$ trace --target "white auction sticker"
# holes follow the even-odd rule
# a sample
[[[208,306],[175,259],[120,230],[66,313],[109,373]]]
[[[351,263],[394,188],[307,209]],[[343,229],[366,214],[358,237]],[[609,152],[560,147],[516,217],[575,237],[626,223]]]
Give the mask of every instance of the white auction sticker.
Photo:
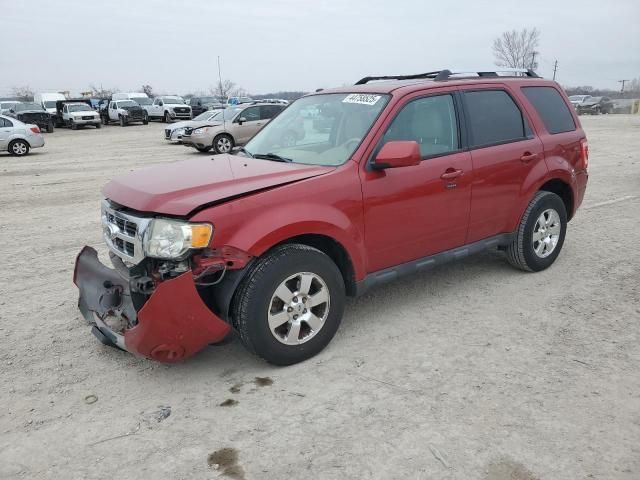
[[[381,97],[380,95],[364,94],[351,94],[343,99],[342,103],[348,103],[370,105],[375,105]]]

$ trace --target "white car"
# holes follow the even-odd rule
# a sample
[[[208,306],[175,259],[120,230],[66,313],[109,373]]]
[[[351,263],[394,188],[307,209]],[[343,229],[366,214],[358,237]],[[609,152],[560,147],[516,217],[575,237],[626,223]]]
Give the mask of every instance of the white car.
[[[48,93],[39,93],[34,96],[34,103],[40,104],[53,118],[54,122],[57,126],[62,126],[62,119],[58,115],[56,105],[57,101],[63,101],[67,99],[63,94],[50,92]]]
[[[31,148],[38,148],[44,146],[44,138],[38,126],[24,123],[14,118],[0,115],[0,151],[7,151],[11,154],[17,156],[23,156],[28,154]]]
[[[167,123],[174,120],[190,120],[192,116],[192,111],[190,106],[186,104],[183,98],[178,96],[159,96],[161,97],[156,97],[151,105],[144,107],[148,114],[148,120],[161,120]]]
[[[164,130],[165,138],[167,141],[180,143],[182,139],[182,136],[186,128],[196,128],[207,124],[218,116],[224,110],[208,110],[199,115],[192,120],[178,122],[168,125]]]
[[[17,101],[4,101],[0,102],[0,114],[7,114],[12,109],[14,109],[17,104],[21,103],[23,102]]]
[[[145,126],[148,122],[144,109],[139,104],[132,100],[121,100],[113,101],[113,100],[109,102],[107,109],[102,109],[102,122],[106,125],[110,122],[118,122],[122,127],[134,122],[142,122]]]

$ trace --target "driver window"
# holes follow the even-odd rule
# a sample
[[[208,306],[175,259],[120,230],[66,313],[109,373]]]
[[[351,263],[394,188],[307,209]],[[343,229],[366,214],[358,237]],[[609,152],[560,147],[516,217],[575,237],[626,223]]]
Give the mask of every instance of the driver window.
[[[454,102],[451,95],[440,95],[427,97],[415,100],[406,105],[395,118],[389,127],[383,138],[383,143],[394,140],[413,140],[419,144],[422,157],[426,157],[445,154],[459,149],[459,140]]]

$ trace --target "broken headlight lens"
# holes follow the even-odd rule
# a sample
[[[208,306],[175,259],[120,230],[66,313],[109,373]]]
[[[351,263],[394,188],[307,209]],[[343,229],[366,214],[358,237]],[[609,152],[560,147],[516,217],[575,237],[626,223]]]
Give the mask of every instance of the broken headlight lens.
[[[209,244],[213,232],[213,228],[210,224],[202,223],[191,223],[167,219],[153,219],[147,229],[144,240],[144,246],[145,254],[150,257],[166,259],[177,259],[181,258],[191,249],[205,248]]]

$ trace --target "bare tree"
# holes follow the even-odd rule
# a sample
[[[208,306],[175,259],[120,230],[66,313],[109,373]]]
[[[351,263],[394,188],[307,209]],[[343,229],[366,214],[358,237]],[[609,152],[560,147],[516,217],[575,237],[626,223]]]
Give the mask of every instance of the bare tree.
[[[493,51],[496,65],[504,67],[515,68],[523,68],[535,70],[538,65],[535,57],[540,53],[536,50],[539,44],[540,34],[536,27],[530,30],[526,28],[520,31],[513,30],[505,32],[499,37],[494,40],[493,47]]]
[[[25,85],[26,86],[11,87],[12,96],[22,101],[29,101],[33,99],[34,93],[30,87]]]
[[[153,89],[151,85],[145,84],[143,85],[142,86],[142,90],[149,98],[153,97]]]
[[[225,80],[220,82],[214,87],[210,87],[210,93],[218,96],[222,98],[228,98],[232,91],[236,87],[235,83],[230,80]]]
[[[118,87],[108,88],[103,88],[102,84],[99,87],[93,84],[90,84],[89,87],[93,93],[93,96],[100,98],[110,98],[114,93],[118,92]]]

